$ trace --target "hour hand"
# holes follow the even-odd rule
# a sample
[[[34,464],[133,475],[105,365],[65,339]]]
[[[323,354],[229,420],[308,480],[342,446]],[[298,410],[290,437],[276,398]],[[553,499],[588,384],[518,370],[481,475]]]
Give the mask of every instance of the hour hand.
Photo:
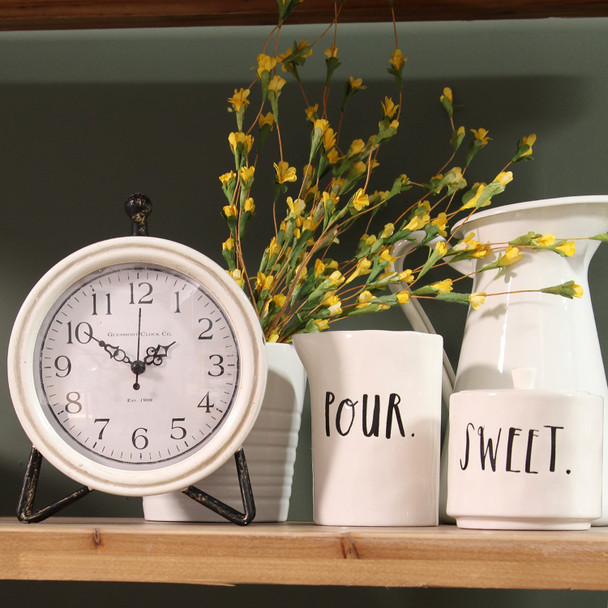
[[[144,363],[147,365],[151,365],[160,366],[164,358],[167,357],[169,348],[175,344],[175,341],[167,345],[159,345],[155,347],[148,347],[146,350],[146,356],[144,359]]]

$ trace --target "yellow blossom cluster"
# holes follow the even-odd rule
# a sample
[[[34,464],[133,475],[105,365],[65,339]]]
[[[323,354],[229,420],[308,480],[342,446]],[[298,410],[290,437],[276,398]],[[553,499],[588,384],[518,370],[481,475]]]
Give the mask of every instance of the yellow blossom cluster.
[[[329,111],[330,91],[340,62],[336,34],[319,59],[325,62],[326,78],[322,96],[310,104],[299,72],[313,55],[313,46],[302,40],[279,53],[279,36],[283,23],[301,0],[279,2],[279,24],[256,57],[254,82],[248,88],[234,88],[227,107],[236,116],[236,129],[227,135],[235,166],[218,177],[227,202],[221,207],[230,233],[221,246],[230,276],[244,289],[256,310],[268,342],[287,342],[295,332],[326,331],[338,319],[385,310],[397,305],[407,305],[413,298],[434,298],[480,308],[491,294],[460,292],[457,279],[448,278],[427,280],[427,272],[456,260],[486,258],[479,271],[508,272],[529,253],[548,250],[566,257],[574,254],[574,242],[546,234],[529,233],[507,244],[482,243],[471,233],[458,240],[450,234],[450,223],[459,215],[467,217],[489,204],[513,181],[512,164],[531,159],[536,137],[533,133],[519,140],[515,154],[491,182],[469,181],[470,166],[476,155],[493,141],[486,127],[468,128],[454,123],[455,105],[453,89],[445,86],[438,100],[448,114],[451,157],[427,180],[414,180],[403,172],[382,188],[372,187],[382,146],[397,135],[402,107],[403,70],[407,60],[397,43],[388,60],[387,72],[394,77],[399,99],[385,95],[378,105],[380,120],[370,133],[346,141],[341,129],[348,102],[355,95],[366,94],[367,86],[356,74],[347,76],[336,116]],[[293,126],[280,120],[281,94],[292,77],[304,97],[305,118],[310,131],[306,159],[291,163],[284,156],[283,139]],[[260,208],[270,216],[274,230],[254,272],[249,270],[243,250],[245,231]],[[270,135],[277,140],[276,155],[272,160],[274,188],[253,195],[266,141]],[[413,250],[425,251],[419,260],[397,273],[393,246],[404,238],[410,242]],[[343,234],[362,221],[364,227],[355,249],[345,256],[332,257]],[[253,86],[259,87],[260,106],[249,128],[244,120],[257,95],[252,95]],[[578,286],[565,284],[547,291],[568,297],[579,297]],[[386,221],[388,205],[397,206],[397,211]]]

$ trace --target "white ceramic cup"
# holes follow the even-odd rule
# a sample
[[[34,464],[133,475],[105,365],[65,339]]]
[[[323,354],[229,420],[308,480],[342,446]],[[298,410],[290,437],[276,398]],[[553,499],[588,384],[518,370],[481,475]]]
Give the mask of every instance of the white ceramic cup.
[[[296,335],[293,342],[305,366],[310,384],[311,405],[314,506],[314,522],[323,525],[416,526],[437,525],[441,420],[442,336],[406,331],[361,330]]]
[[[603,398],[589,394],[563,391],[505,389],[461,391],[452,395],[450,402],[447,507],[447,514],[455,518],[459,527],[494,529],[587,529],[592,521],[600,517],[602,509],[602,468]]]

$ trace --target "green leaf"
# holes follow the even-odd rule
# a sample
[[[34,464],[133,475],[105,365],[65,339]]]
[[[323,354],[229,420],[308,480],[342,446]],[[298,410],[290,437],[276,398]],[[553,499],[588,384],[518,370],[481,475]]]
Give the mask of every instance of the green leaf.
[[[509,241],[509,245],[514,246],[531,246],[534,240],[542,236],[543,235],[538,233],[531,231],[526,234]]]
[[[277,3],[279,11],[279,20],[284,21],[290,14],[300,3],[303,0],[277,0]]]
[[[448,292],[450,293],[446,293],[438,294],[435,299],[443,301],[469,305],[469,293]]]

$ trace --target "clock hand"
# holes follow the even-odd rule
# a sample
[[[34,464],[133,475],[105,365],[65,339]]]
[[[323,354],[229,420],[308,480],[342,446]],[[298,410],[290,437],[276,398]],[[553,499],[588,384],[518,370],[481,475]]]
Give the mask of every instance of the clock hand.
[[[147,365],[151,365],[160,366],[164,358],[167,357],[169,348],[175,344],[175,341],[167,345],[159,345],[155,347],[148,347],[146,351],[146,356],[143,361]]]
[[[123,362],[128,364],[132,363],[130,359],[124,350],[117,346],[112,345],[102,340],[98,339],[89,332],[88,337],[94,340],[110,357],[110,358],[119,362]]]
[[[141,332],[141,325],[142,311],[141,306],[138,311],[138,319],[137,342],[137,359],[131,365],[131,369],[136,376],[135,381],[133,385],[134,390],[139,390],[141,386],[139,383],[139,375],[145,371],[145,363],[140,360]]]

